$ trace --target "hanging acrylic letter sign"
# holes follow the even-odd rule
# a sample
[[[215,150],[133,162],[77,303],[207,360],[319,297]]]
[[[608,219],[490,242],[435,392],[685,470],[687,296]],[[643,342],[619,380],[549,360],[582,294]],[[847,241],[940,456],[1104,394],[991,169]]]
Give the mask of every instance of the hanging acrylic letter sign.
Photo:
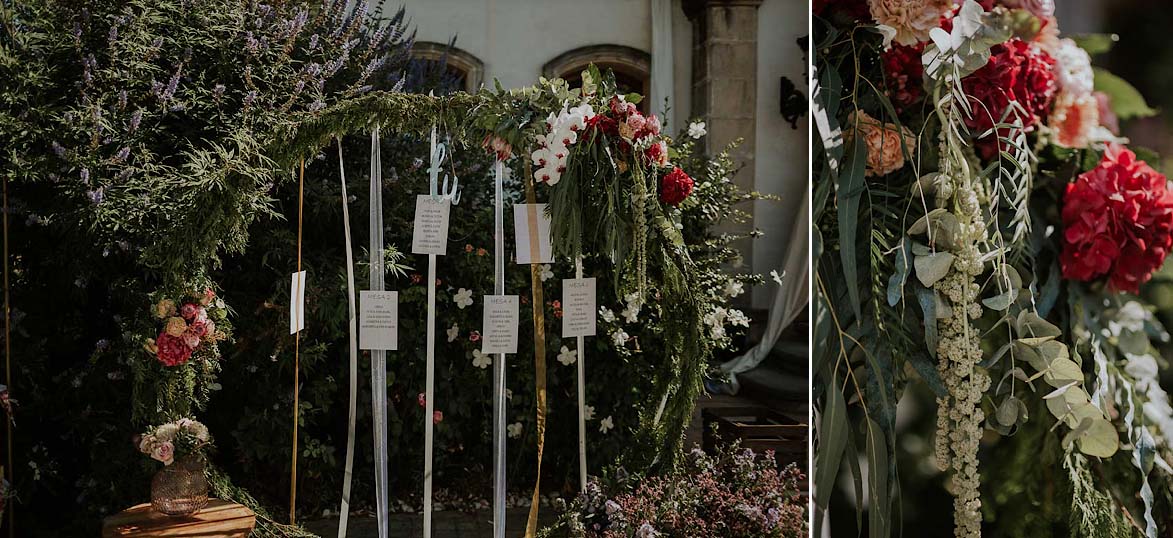
[[[517,264],[552,263],[553,259],[550,232],[550,218],[546,213],[546,204],[515,204],[514,209],[514,216]]]

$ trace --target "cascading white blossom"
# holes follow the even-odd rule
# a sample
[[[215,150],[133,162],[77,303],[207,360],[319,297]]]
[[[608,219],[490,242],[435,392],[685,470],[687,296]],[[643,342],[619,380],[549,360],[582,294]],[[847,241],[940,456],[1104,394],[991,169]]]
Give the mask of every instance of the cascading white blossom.
[[[547,134],[537,140],[539,148],[531,153],[531,160],[535,167],[534,176],[535,180],[552,186],[557,184],[566,168],[566,160],[569,153],[569,147],[577,142],[579,133],[584,129],[586,122],[596,115],[590,103],[585,103],[571,108],[564,107],[557,115],[551,113],[546,120]]]

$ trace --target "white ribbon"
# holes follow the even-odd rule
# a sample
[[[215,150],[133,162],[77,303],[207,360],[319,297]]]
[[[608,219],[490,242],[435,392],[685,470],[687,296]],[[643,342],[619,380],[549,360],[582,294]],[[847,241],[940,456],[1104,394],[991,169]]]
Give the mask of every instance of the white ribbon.
[[[386,410],[386,352],[382,350],[371,350],[372,405],[374,428],[374,442],[376,473],[376,512],[380,538],[388,538],[388,478]],[[384,291],[384,247],[383,234],[381,153],[379,133],[379,125],[376,123],[371,135],[370,214],[370,241],[369,245],[370,263],[370,289],[376,291]]]
[[[436,254],[429,254],[427,307],[426,366],[425,404],[425,446],[424,477],[423,538],[431,538],[432,495],[432,473],[434,425],[433,421],[434,411],[435,328]],[[449,176],[445,174],[442,191],[439,187],[438,178],[443,160],[446,154],[444,144],[437,142],[436,127],[432,127],[430,139],[429,193],[435,199],[447,200],[451,205],[456,205],[460,198],[458,180],[453,174],[451,187],[449,187]]]
[[[348,208],[348,198],[341,142],[341,138],[336,138],[339,154],[341,193],[344,228],[347,280],[347,295],[349,310],[349,327],[350,391],[348,423],[344,478],[338,533],[338,538],[346,537],[351,492],[357,404],[357,382],[358,374],[357,353],[355,287],[353,265],[353,257]]]
[[[586,438],[585,381],[585,352],[584,337],[580,335],[576,339],[576,347],[578,355],[577,368],[578,425],[579,435],[578,445],[579,453],[579,463],[580,485],[581,490],[585,491],[587,483]],[[583,279],[582,256],[580,255],[575,259],[576,271],[576,279]]]
[[[506,386],[505,353],[500,353],[493,365],[493,421],[494,427],[493,464],[494,476],[493,520],[494,538],[504,538],[505,534],[506,440],[505,394]],[[504,268],[505,262],[503,212],[503,182],[508,170],[498,159],[495,163],[494,228],[494,249],[495,257],[494,280],[494,294],[505,295]]]

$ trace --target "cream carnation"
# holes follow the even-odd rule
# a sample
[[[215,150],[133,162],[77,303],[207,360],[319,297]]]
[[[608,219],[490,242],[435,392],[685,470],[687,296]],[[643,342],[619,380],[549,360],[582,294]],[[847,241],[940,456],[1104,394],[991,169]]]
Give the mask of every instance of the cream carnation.
[[[868,0],[870,13],[877,23],[888,26],[896,30],[894,42],[904,45],[914,45],[918,42],[929,40],[929,31],[939,27],[941,18],[953,8],[953,0]]]

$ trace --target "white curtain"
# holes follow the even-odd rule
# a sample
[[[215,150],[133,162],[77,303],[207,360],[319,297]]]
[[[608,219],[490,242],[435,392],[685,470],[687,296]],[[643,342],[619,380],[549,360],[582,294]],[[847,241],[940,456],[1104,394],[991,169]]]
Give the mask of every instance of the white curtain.
[[[809,198],[804,195],[802,204],[793,224],[789,246],[784,265],[778,272],[782,275],[781,284],[777,286],[773,302],[770,308],[766,331],[761,341],[753,348],[741,356],[722,364],[720,370],[729,375],[729,383],[717,387],[720,391],[736,394],[739,389],[737,374],[748,371],[756,367],[768,356],[783,332],[798,316],[809,301],[809,224],[808,220],[809,208]]]
[[[666,98],[670,101],[674,82],[673,63],[673,44],[672,35],[673,21],[672,12],[673,0],[651,0],[652,41],[651,46],[650,100],[647,110],[662,116]],[[661,117],[666,121],[670,119]]]

